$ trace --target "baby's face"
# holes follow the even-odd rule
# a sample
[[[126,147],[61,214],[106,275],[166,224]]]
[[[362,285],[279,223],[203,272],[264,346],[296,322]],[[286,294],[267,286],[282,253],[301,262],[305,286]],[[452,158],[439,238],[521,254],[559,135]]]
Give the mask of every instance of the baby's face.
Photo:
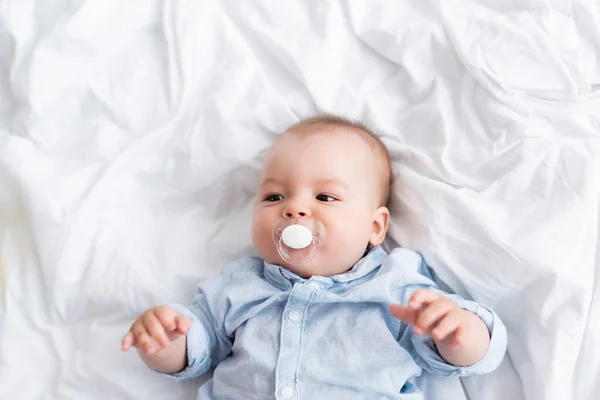
[[[383,239],[387,228],[388,212],[385,207],[380,207],[380,160],[376,160],[377,154],[364,139],[357,134],[338,129],[311,127],[324,132],[305,134],[288,132],[278,139],[268,153],[262,170],[260,187],[254,203],[252,231],[253,242],[260,256],[268,262],[284,266],[303,277],[309,277],[313,275],[330,276],[347,271],[363,256],[368,244],[379,245]],[[274,227],[280,219],[315,219],[323,224],[326,234],[325,242],[312,260],[301,266],[290,265],[279,254],[272,236]]]

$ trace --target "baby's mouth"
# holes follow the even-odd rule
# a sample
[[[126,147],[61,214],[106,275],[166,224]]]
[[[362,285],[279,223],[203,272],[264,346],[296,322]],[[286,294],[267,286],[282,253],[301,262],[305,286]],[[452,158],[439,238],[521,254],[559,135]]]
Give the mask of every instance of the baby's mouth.
[[[275,226],[273,232],[273,238],[277,248],[278,252],[282,259],[291,265],[298,266],[305,264],[313,259],[322,245],[325,239],[325,233],[323,225],[319,222],[314,220],[293,220],[281,219]]]

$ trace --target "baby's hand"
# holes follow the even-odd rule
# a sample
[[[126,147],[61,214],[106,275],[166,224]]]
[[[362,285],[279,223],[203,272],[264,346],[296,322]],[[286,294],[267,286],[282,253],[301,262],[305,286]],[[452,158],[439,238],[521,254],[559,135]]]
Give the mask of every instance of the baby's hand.
[[[144,351],[146,355],[151,355],[166,347],[173,341],[186,334],[191,326],[191,322],[188,318],[183,316],[169,306],[164,305],[157,307],[153,307],[141,314],[131,326],[129,331],[124,337],[122,341],[122,350],[127,351],[133,346],[140,350]]]
[[[463,331],[469,317],[469,312],[462,309],[453,301],[430,290],[425,289],[421,289],[414,292],[409,300],[407,307],[397,304],[392,304],[389,309],[391,314],[396,318],[408,324],[413,325],[413,332],[417,335],[425,334],[434,338],[436,342],[440,341],[447,345],[456,346],[460,345],[462,342]]]

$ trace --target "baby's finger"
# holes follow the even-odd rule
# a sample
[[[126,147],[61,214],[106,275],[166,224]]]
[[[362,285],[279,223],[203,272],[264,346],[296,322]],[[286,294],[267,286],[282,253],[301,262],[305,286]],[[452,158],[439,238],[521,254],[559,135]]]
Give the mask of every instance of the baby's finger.
[[[418,310],[403,306],[400,304],[392,304],[389,308],[389,312],[396,318],[406,323],[411,325],[415,323],[416,315],[417,317]]]
[[[130,330],[124,337],[122,341],[122,351],[126,351],[129,350],[134,343],[134,336],[132,332]]]
[[[430,334],[431,330],[434,328],[438,321],[457,306],[449,299],[442,297],[430,304],[420,310],[416,319],[414,332],[417,334],[425,333]]]
[[[183,335],[187,334],[191,326],[191,321],[189,318],[182,316],[177,316],[175,320],[176,322],[177,327],[177,331]]]
[[[430,290],[426,289],[419,289],[412,294],[409,300],[408,305],[409,307],[417,309],[423,305],[427,305],[435,301],[441,297],[441,296],[434,292]]]
[[[162,325],[156,316],[152,313],[148,312],[144,316],[143,320],[145,328],[151,337],[159,344],[164,347],[168,346],[170,342],[168,338]]]
[[[432,334],[433,338],[437,340],[445,340],[451,337],[452,334],[456,332],[464,320],[464,316],[462,314],[462,310],[460,309],[449,312],[445,317],[441,319],[437,326],[433,329]],[[453,338],[458,340],[458,337]]]
[[[176,319],[178,314],[175,310],[168,306],[164,305],[163,306],[157,307],[153,310],[155,315],[159,320],[163,327],[168,331],[174,331],[177,327],[176,323]]]
[[[146,331],[141,331],[137,333],[136,334],[136,347],[140,348],[148,355],[152,355],[155,351],[155,347],[149,335]]]

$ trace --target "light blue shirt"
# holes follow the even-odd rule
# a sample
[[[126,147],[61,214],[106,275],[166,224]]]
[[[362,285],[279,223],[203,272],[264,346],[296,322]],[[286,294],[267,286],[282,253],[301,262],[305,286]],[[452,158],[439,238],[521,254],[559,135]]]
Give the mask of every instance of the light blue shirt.
[[[282,267],[270,264],[258,258],[245,258],[230,264],[219,276],[202,282],[191,307],[172,306],[193,321],[187,339],[188,366],[182,371],[168,376],[180,379],[199,376],[215,366],[214,376],[200,388],[197,399],[274,399],[407,399],[414,400],[423,398],[415,379],[425,370],[437,376],[461,376],[491,372],[498,366],[506,351],[507,339],[505,327],[497,315],[490,309],[480,304],[441,292],[436,286],[422,257],[416,252],[399,248],[388,254],[380,247],[375,247],[348,272],[329,277],[315,276],[305,279]],[[419,288],[428,288],[451,298],[461,307],[478,315],[486,324],[491,334],[490,345],[485,357],[470,367],[459,367],[448,364],[439,356],[431,337],[414,335],[412,328],[391,316],[387,307],[394,302],[406,305],[412,293]]]

